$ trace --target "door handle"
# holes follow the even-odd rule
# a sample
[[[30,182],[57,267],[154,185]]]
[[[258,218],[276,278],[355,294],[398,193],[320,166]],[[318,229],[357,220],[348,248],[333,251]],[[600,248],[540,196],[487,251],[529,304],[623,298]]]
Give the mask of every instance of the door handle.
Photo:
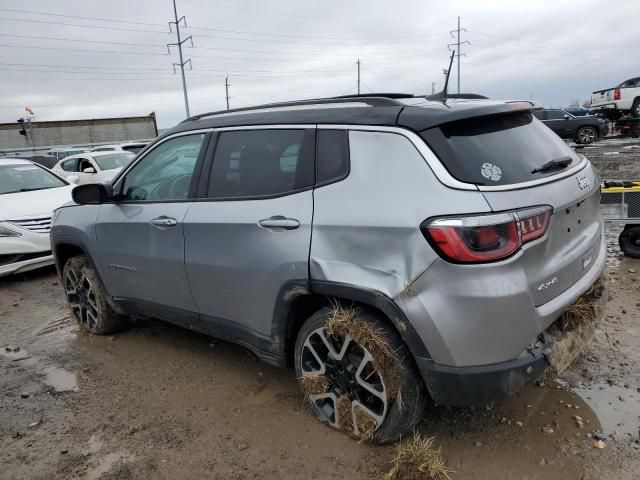
[[[260,226],[268,229],[279,230],[291,230],[296,229],[300,226],[300,222],[296,219],[289,218],[279,215],[265,219],[261,220],[258,223]]]
[[[176,226],[178,222],[175,218],[173,218],[165,216],[161,216],[151,220],[151,225],[162,228],[163,227],[172,227]]]

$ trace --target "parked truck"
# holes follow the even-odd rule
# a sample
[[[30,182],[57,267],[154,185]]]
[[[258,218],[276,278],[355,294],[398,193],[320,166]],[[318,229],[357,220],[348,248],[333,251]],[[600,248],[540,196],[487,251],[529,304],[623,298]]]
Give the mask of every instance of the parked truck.
[[[640,118],[640,77],[636,77],[625,81],[615,87],[596,91],[592,93],[591,102],[591,112],[598,113],[610,120],[618,120],[622,115],[629,114],[636,118]]]

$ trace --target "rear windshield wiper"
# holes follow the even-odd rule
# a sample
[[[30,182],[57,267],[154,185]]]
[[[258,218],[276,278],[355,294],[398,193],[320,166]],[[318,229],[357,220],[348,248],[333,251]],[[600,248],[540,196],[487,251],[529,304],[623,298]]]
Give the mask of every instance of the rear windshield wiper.
[[[572,159],[569,157],[563,157],[563,158],[555,160],[548,162],[540,167],[535,169],[531,171],[531,174],[540,173],[545,173],[556,170],[561,170],[565,168],[572,163]]]

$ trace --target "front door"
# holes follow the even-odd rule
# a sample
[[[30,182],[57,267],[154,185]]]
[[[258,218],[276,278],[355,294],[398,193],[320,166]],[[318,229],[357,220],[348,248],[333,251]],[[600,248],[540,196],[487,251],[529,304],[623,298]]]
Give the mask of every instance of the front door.
[[[188,279],[205,328],[215,333],[269,348],[275,307],[279,296],[287,287],[307,283],[313,207],[315,128],[272,129],[221,131],[217,144],[205,197],[192,205],[185,220],[186,262]]]
[[[114,190],[121,192],[119,200],[101,206],[96,226],[96,233],[101,264],[107,289],[113,296],[133,301],[142,306],[151,314],[162,317],[180,312],[195,312],[196,308],[188,286],[184,262],[184,236],[183,221],[191,205],[194,177],[199,158],[203,153],[208,134],[198,133],[173,137],[159,144],[140,159],[114,186]]]

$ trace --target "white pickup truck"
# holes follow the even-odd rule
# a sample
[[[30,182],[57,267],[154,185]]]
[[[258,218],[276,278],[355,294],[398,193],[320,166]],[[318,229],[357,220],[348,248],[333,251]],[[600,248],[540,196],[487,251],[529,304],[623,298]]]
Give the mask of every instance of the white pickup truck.
[[[628,80],[613,88],[596,91],[592,93],[590,109],[595,112],[600,111],[608,118],[615,120],[625,114],[631,114],[633,117],[640,118],[640,77],[636,77]]]

